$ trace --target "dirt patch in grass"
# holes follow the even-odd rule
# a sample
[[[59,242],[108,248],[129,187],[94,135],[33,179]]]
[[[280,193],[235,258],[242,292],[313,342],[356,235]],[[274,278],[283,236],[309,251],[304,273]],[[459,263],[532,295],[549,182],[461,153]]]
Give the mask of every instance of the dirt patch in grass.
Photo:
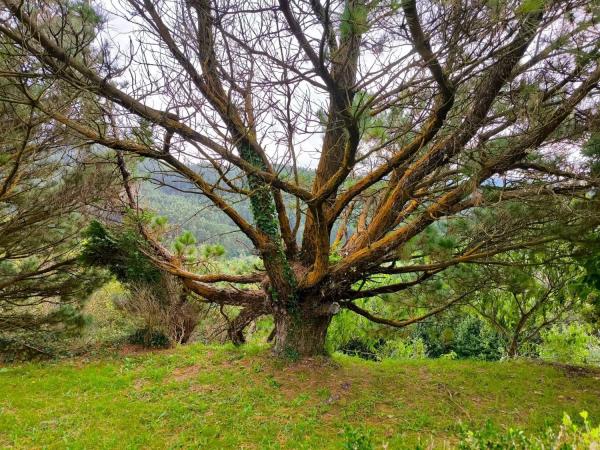
[[[139,378],[134,381],[133,386],[136,391],[141,391],[144,387],[148,385],[148,381],[142,378]]]
[[[367,389],[373,380],[371,374],[359,367],[354,368],[351,372],[334,361],[321,358],[311,358],[300,362],[291,364],[278,370],[273,370],[272,378],[281,384],[281,392],[289,401],[303,394],[309,394],[320,402],[327,404],[334,404],[351,397],[362,390]]]
[[[591,376],[595,378],[600,380],[600,368],[588,366],[578,366],[560,363],[552,362],[536,361],[536,363],[543,365],[547,365],[556,368],[560,370],[566,375],[570,377]]]
[[[191,384],[189,387],[189,391],[190,393],[199,394],[209,394],[214,392],[217,390],[214,386],[210,385],[202,384]],[[212,412],[208,412],[207,414],[212,414]]]
[[[191,366],[179,367],[174,370],[172,374],[172,378],[174,381],[181,382],[196,377],[202,368],[202,366],[198,365],[193,365]]]

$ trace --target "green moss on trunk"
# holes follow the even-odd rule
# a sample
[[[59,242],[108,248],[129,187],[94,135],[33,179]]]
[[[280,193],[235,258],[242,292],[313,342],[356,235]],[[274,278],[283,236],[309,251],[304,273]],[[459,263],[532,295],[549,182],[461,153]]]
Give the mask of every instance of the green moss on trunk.
[[[297,284],[295,275],[286,257],[281,236],[277,212],[271,187],[259,177],[251,174],[247,177],[250,190],[250,197],[251,209],[257,228],[269,237],[274,247],[271,251],[264,252],[262,256],[273,285],[270,292],[271,299],[276,302],[281,302],[292,311],[296,304],[296,288]],[[253,150],[249,144],[240,145],[240,154],[244,160],[261,170],[266,170],[266,166],[258,154]]]

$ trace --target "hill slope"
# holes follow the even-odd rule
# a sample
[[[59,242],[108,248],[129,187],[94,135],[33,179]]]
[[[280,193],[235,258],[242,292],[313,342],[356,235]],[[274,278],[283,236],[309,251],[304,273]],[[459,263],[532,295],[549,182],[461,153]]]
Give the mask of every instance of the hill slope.
[[[372,363],[347,357],[290,364],[272,360],[266,349],[258,347],[240,348],[194,345],[169,351],[90,361],[78,360],[0,368],[0,442],[1,448],[121,448],[342,448],[350,432],[345,425],[371,430],[378,449],[387,442],[387,448],[413,448],[417,442],[429,443],[433,438],[437,449],[455,440],[456,425],[461,421],[479,427],[489,418],[499,425],[517,425],[531,431],[541,429],[547,422],[558,423],[564,410],[573,416],[585,408],[596,421],[600,414],[600,372],[579,372],[522,361],[502,363],[433,360]]]
[[[213,206],[203,194],[189,182],[155,161],[145,160],[137,166],[138,175],[142,180],[140,192],[143,206],[169,219],[169,223],[182,231],[187,230],[192,232],[200,244],[211,244],[218,243],[224,246],[229,257],[244,256],[253,253],[251,242],[237,227],[227,215]],[[246,221],[253,222],[248,199],[229,193],[219,192]],[[209,183],[219,183],[218,175],[214,169],[198,164],[192,164],[191,168],[198,173]],[[292,226],[295,221],[295,199],[284,193],[284,199]],[[308,184],[314,175],[312,170],[299,168],[299,177]],[[240,188],[244,186],[243,178],[235,168],[227,175],[236,181]],[[280,176],[286,178],[291,176],[290,168],[280,166]],[[302,236],[303,224],[300,224],[298,236]],[[230,189],[221,181],[221,186],[227,190]]]

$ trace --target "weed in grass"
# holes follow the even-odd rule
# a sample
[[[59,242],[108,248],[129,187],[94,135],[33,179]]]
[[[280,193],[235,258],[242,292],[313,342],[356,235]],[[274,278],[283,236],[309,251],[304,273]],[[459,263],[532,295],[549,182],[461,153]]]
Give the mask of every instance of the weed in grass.
[[[372,430],[362,427],[353,427],[349,425],[345,425],[342,437],[343,439],[343,448],[346,450],[371,450],[374,448],[372,438],[373,433]]]

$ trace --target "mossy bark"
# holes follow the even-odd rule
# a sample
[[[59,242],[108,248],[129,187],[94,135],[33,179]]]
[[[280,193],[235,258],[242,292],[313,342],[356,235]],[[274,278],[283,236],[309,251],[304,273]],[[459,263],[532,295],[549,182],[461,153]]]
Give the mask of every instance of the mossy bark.
[[[256,227],[269,238],[270,244],[261,250],[261,255],[271,282],[269,295],[272,301],[293,308],[295,303],[296,277],[285,254],[273,193],[270,186],[264,182],[261,178],[251,174],[247,178],[251,192],[250,197],[251,208]],[[264,171],[267,167],[258,154],[248,145],[241,145],[240,150],[241,155],[247,162]]]
[[[325,344],[327,330],[331,322],[332,315],[327,313],[317,313],[314,309],[305,307],[291,312],[286,309],[279,310],[274,312],[275,326],[275,332],[273,349],[274,353],[280,356],[293,359],[322,355],[326,355]]]

